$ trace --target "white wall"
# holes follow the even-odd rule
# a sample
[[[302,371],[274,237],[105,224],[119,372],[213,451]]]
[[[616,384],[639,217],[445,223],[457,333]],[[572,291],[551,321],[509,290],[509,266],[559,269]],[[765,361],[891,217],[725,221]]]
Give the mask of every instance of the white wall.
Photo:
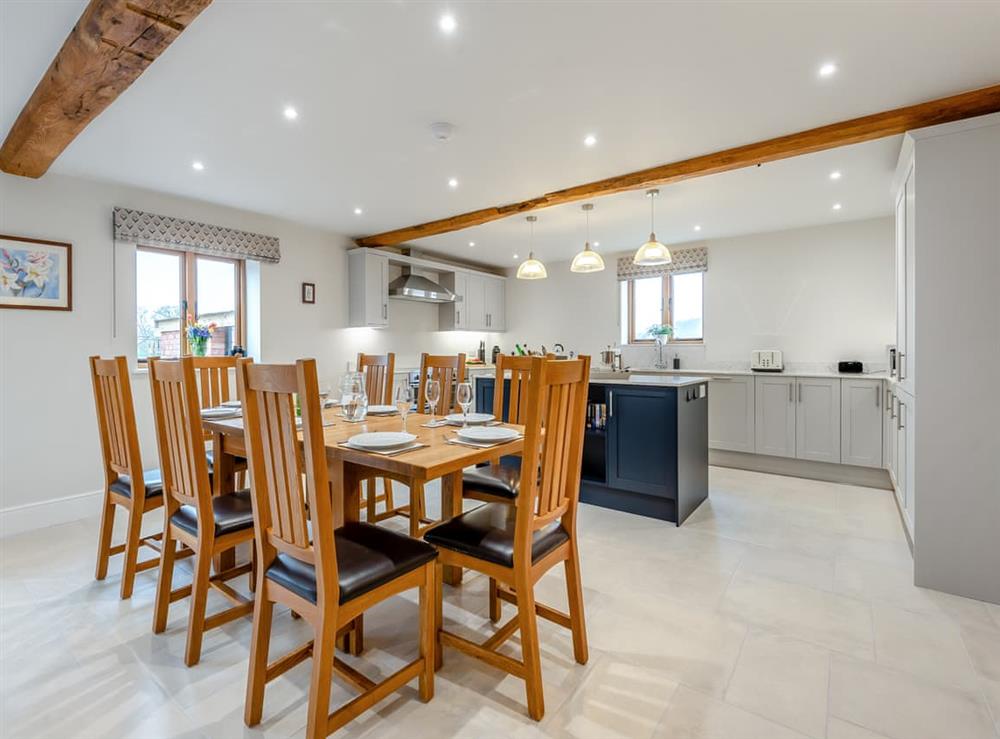
[[[826,366],[840,359],[859,359],[868,363],[885,364],[885,346],[893,341],[894,322],[892,264],[893,223],[889,217],[876,219],[700,242],[709,248],[709,269],[705,277],[705,340],[702,346],[665,349],[665,357],[679,352],[683,367],[700,368],[746,367],[752,348],[783,349],[786,364]],[[550,346],[558,340],[577,352],[594,354],[619,340],[619,296],[613,257],[606,256],[606,271],[589,275],[571,274],[568,263],[548,264],[548,280],[532,282],[509,280],[507,298],[508,340]],[[654,362],[655,348],[635,346],[624,351],[626,365],[649,366]]]
[[[322,380],[335,385],[346,365],[360,351],[396,351],[398,366],[414,366],[421,351],[440,353],[474,350],[481,337],[494,344],[488,334],[437,332],[437,306],[390,301],[390,330],[347,329],[347,238],[283,220],[144,190],[51,175],[37,181],[0,174],[0,233],[69,242],[73,244],[73,311],[67,312],[0,310],[0,535],[99,511],[93,494],[103,483],[87,357],[91,355],[134,354],[134,248],[118,245],[118,337],[112,337],[112,207],[121,206],[278,236],[283,256],[279,264],[263,264],[260,269],[261,361],[283,362],[302,357],[317,357]],[[144,372],[132,375],[145,467],[158,465],[148,389]],[[317,283],[316,305],[305,305],[299,300],[302,281]],[[59,505],[38,505],[57,500]]]

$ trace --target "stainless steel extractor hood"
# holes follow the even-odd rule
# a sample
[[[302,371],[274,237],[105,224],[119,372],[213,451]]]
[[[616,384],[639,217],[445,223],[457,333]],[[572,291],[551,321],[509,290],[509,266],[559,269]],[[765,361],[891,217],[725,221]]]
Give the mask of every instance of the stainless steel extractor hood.
[[[409,266],[403,266],[401,275],[390,283],[388,287],[388,297],[424,302],[439,303],[455,302],[455,294],[450,290],[423,276],[413,273]]]

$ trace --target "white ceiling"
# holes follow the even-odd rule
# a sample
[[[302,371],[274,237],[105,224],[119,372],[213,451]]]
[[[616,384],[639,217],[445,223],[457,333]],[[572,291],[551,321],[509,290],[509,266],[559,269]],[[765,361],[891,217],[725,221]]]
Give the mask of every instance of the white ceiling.
[[[52,168],[53,172],[121,182],[296,219],[353,235],[362,235],[525,198],[578,183],[1000,82],[1000,2],[767,3],[645,2],[231,2],[216,0],[143,76],[73,142]],[[844,220],[887,211],[884,197],[891,141],[815,156],[815,163],[788,162],[664,188],[658,230],[661,239],[682,240],[687,225],[703,219],[707,236],[816,223],[832,218],[824,168],[834,164],[846,172],[838,191]],[[0,134],[5,134],[82,10],[85,0],[0,0]],[[595,234],[617,220],[624,225],[606,237],[629,247],[644,235],[640,193],[599,201],[593,219]],[[540,212],[539,235],[565,221],[565,233],[551,239],[553,254],[570,255],[582,232],[579,208],[568,205],[565,212]],[[484,227],[477,260],[509,266],[518,227],[500,223]],[[433,141],[428,125],[441,119],[456,124],[455,137],[445,145]],[[450,37],[438,30],[438,17],[452,11],[459,27]],[[461,235],[427,240],[427,246],[461,246],[474,236]],[[815,72],[826,60],[838,63],[838,75],[821,81]],[[285,104],[297,106],[301,117],[290,123],[281,115]],[[586,149],[581,139],[592,131],[598,145]],[[195,159],[205,162],[203,173],[190,168]]]

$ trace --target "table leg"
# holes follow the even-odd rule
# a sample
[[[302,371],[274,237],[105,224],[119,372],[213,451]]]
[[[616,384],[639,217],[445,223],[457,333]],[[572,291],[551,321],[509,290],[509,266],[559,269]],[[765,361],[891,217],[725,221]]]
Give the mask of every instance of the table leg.
[[[346,464],[339,458],[330,461],[328,466],[331,491],[333,498],[333,515],[335,528],[338,528],[348,521],[358,521],[360,517],[360,483],[357,466]],[[337,641],[338,648],[353,655],[360,655],[364,648],[363,630],[364,626],[364,617],[360,614],[354,621],[350,629],[338,636]],[[342,491],[339,497],[336,491]]]
[[[213,433],[212,441],[214,462],[212,479],[213,487],[213,494],[217,496],[235,492],[235,469],[234,458],[229,454],[223,451],[224,436],[219,433]],[[236,566],[236,556],[235,549],[230,549],[213,556],[213,570],[218,573]]]
[[[462,514],[462,471],[457,471],[441,478],[441,484],[442,502],[441,506],[442,514],[442,521]],[[443,579],[444,583],[454,586],[460,585],[462,580],[462,567],[444,566]]]

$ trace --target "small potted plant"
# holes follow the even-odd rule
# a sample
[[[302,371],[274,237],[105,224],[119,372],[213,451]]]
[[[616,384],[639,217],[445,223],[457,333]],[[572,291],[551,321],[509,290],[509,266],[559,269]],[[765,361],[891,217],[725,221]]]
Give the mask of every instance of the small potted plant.
[[[215,322],[205,323],[195,321],[192,315],[188,313],[187,320],[186,333],[190,351],[193,356],[205,356],[207,351],[209,341],[217,326]]]
[[[654,324],[646,331],[646,335],[656,340],[658,351],[658,360],[655,366],[659,369],[664,369],[668,366],[664,364],[663,355],[663,347],[669,341],[673,334],[673,328],[667,324]]]

